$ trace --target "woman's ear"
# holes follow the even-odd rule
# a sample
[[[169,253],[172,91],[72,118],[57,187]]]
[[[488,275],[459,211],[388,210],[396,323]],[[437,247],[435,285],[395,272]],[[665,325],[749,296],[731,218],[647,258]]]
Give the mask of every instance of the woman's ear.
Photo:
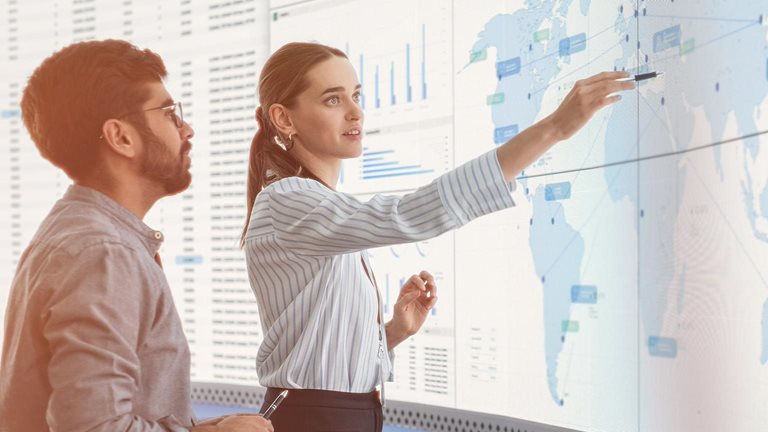
[[[271,122],[279,133],[284,137],[291,135],[296,133],[293,123],[287,108],[280,104],[271,104],[268,114]]]
[[[102,127],[102,132],[101,139],[106,145],[108,149],[124,157],[132,158],[136,156],[137,152],[136,144],[138,144],[133,135],[135,133],[125,122],[115,119],[110,119],[105,121]]]

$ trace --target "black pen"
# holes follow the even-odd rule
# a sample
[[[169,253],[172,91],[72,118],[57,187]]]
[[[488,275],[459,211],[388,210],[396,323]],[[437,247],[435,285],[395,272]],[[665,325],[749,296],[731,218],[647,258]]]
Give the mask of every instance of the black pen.
[[[646,80],[648,79],[658,77],[664,75],[664,72],[650,72],[646,73],[638,74],[629,80],[640,81]]]
[[[274,412],[280,404],[288,395],[289,391],[284,389],[275,399],[270,405],[267,409],[262,415],[265,419],[269,419]]]

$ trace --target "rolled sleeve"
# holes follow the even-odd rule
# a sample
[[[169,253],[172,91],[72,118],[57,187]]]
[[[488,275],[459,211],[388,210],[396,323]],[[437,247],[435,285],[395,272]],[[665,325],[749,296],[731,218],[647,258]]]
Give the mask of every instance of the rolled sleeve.
[[[496,150],[492,150],[444,175],[437,180],[441,198],[447,211],[454,219],[457,225],[461,226],[478,217],[511,207],[515,205],[512,194],[516,187],[516,182],[506,183],[498,159]]]

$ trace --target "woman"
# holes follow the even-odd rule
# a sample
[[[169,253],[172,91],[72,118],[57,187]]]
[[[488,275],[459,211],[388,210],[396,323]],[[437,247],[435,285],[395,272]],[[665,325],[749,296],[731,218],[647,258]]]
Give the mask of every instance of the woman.
[[[259,82],[260,106],[255,113],[259,128],[250,150],[247,200],[248,216],[241,243],[245,248],[250,282],[257,298],[264,335],[256,362],[261,384],[268,387],[267,404],[284,388],[295,389],[271,418],[277,431],[382,430],[382,410],[376,389],[391,374],[391,350],[419,329],[437,300],[435,281],[427,271],[411,277],[400,291],[391,322],[383,323],[381,305],[366,248],[425,240],[461,226],[479,216],[513,206],[511,195],[513,177],[557,142],[574,135],[598,109],[621,99],[615,92],[635,88],[633,83],[616,81],[627,76],[624,72],[603,73],[579,82],[553,114],[514,137],[510,141],[403,197],[376,195],[367,203],[335,190],[342,160],[360,156],[362,148],[363,113],[359,105],[360,85],[353,67],[342,51],[318,44],[290,43],[277,50],[265,64]]]

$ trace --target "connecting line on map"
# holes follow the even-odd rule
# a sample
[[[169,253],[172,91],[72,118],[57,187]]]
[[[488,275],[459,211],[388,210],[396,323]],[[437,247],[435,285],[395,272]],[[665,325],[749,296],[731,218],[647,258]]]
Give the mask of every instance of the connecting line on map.
[[[536,59],[532,60],[525,64],[521,65],[521,69],[525,68],[542,60],[555,56],[559,55],[559,51],[555,45],[556,49],[552,52]],[[611,29],[616,25],[612,24],[611,25],[599,31],[585,39],[585,43],[593,39]]]
[[[763,135],[768,134],[768,130],[764,130],[704,145],[689,148],[681,150],[662,153],[658,154],[635,158],[612,162],[604,164],[558,171],[521,176],[516,177],[516,180],[523,180],[542,177],[565,174],[583,171],[587,171],[615,166],[629,164],[683,154],[736,142]]]
[[[710,17],[698,16],[683,16],[661,15],[657,15],[651,14],[649,15],[643,15],[642,18],[658,18],[667,19],[682,20],[705,21],[728,22],[734,22],[755,23],[754,19],[725,18]],[[756,21],[760,22],[760,20]]]
[[[543,276],[548,275],[551,270],[557,266],[560,260],[573,243],[578,236],[583,230],[586,225],[591,222],[596,213],[608,196],[611,189],[616,182],[618,178],[622,173],[623,166],[616,171],[608,182],[608,186],[604,191],[602,195],[581,226],[576,229],[567,243],[558,254],[552,263],[543,274]],[[638,136],[640,137],[644,136],[649,129],[652,123],[650,121],[642,130],[638,132]],[[636,150],[633,146],[627,154],[627,157]],[[558,212],[563,210],[563,206],[561,203],[558,207]],[[589,261],[584,264],[585,269],[589,268]],[[574,178],[574,181],[578,177],[578,172]],[[589,259],[591,260],[591,254]]]
[[[599,141],[600,136],[604,128],[606,128],[608,123],[608,116],[605,116],[602,121],[594,138],[591,145],[584,158],[580,166],[585,166],[587,161],[591,155],[593,150],[597,145]],[[554,212],[549,214],[550,219],[551,217],[558,218],[565,207],[561,206],[557,206]],[[570,181],[572,186],[576,184],[580,176],[581,172],[579,170]]]
[[[712,204],[717,210],[739,246],[765,287],[768,287],[768,284],[755,261],[739,237],[736,231],[720,205],[718,200],[715,199],[712,192],[702,178],[695,165],[691,164],[689,166],[700,182],[708,195]],[[679,146],[678,141],[668,123],[664,122],[662,118],[658,116],[658,110],[654,109],[647,98],[641,96],[643,101],[651,109],[655,116],[662,124],[673,138],[674,143]],[[764,131],[743,136],[744,139],[763,134],[768,132]],[[706,148],[704,145],[702,148]],[[650,126],[650,121],[648,126]]]
[[[545,278],[559,263],[559,262],[564,255],[570,248],[573,243],[583,230],[586,225],[592,220],[609,194],[610,189],[611,189],[622,172],[621,168],[614,173],[608,184],[608,187],[604,190],[602,195],[587,217],[582,225],[577,229],[575,229],[569,240],[560,251],[551,264],[541,275]],[[560,205],[561,209],[563,206],[561,203]]]
[[[706,46],[747,29],[760,24],[759,22],[751,22],[744,26],[709,40],[695,47],[695,52]],[[671,55],[657,59],[653,59],[653,63],[661,63],[671,59],[677,59],[681,55],[676,53]]]
[[[763,284],[764,287],[768,288],[768,283],[760,270],[760,268],[751,255],[744,244],[742,242],[732,224],[720,205],[718,200],[715,198],[696,168],[695,165],[690,165],[691,169],[703,186],[709,197],[711,202],[715,207],[719,213],[723,221],[731,232],[735,240],[739,246]]]
[[[579,71],[589,66],[596,61],[608,53],[612,50],[623,42],[618,42],[607,49],[583,65],[563,75],[558,79],[553,81],[547,85],[543,87],[531,92],[531,95],[534,95],[546,90],[547,89],[552,86],[563,81],[570,76]]]
[[[560,55],[556,45],[554,45],[555,49],[551,53],[543,55],[526,63],[521,65],[520,69],[526,68],[536,63],[554,56]],[[585,39],[585,42],[591,40],[613,28],[616,25],[612,24],[599,31]],[[473,63],[469,62],[456,72],[457,76],[459,74],[469,67]]]

